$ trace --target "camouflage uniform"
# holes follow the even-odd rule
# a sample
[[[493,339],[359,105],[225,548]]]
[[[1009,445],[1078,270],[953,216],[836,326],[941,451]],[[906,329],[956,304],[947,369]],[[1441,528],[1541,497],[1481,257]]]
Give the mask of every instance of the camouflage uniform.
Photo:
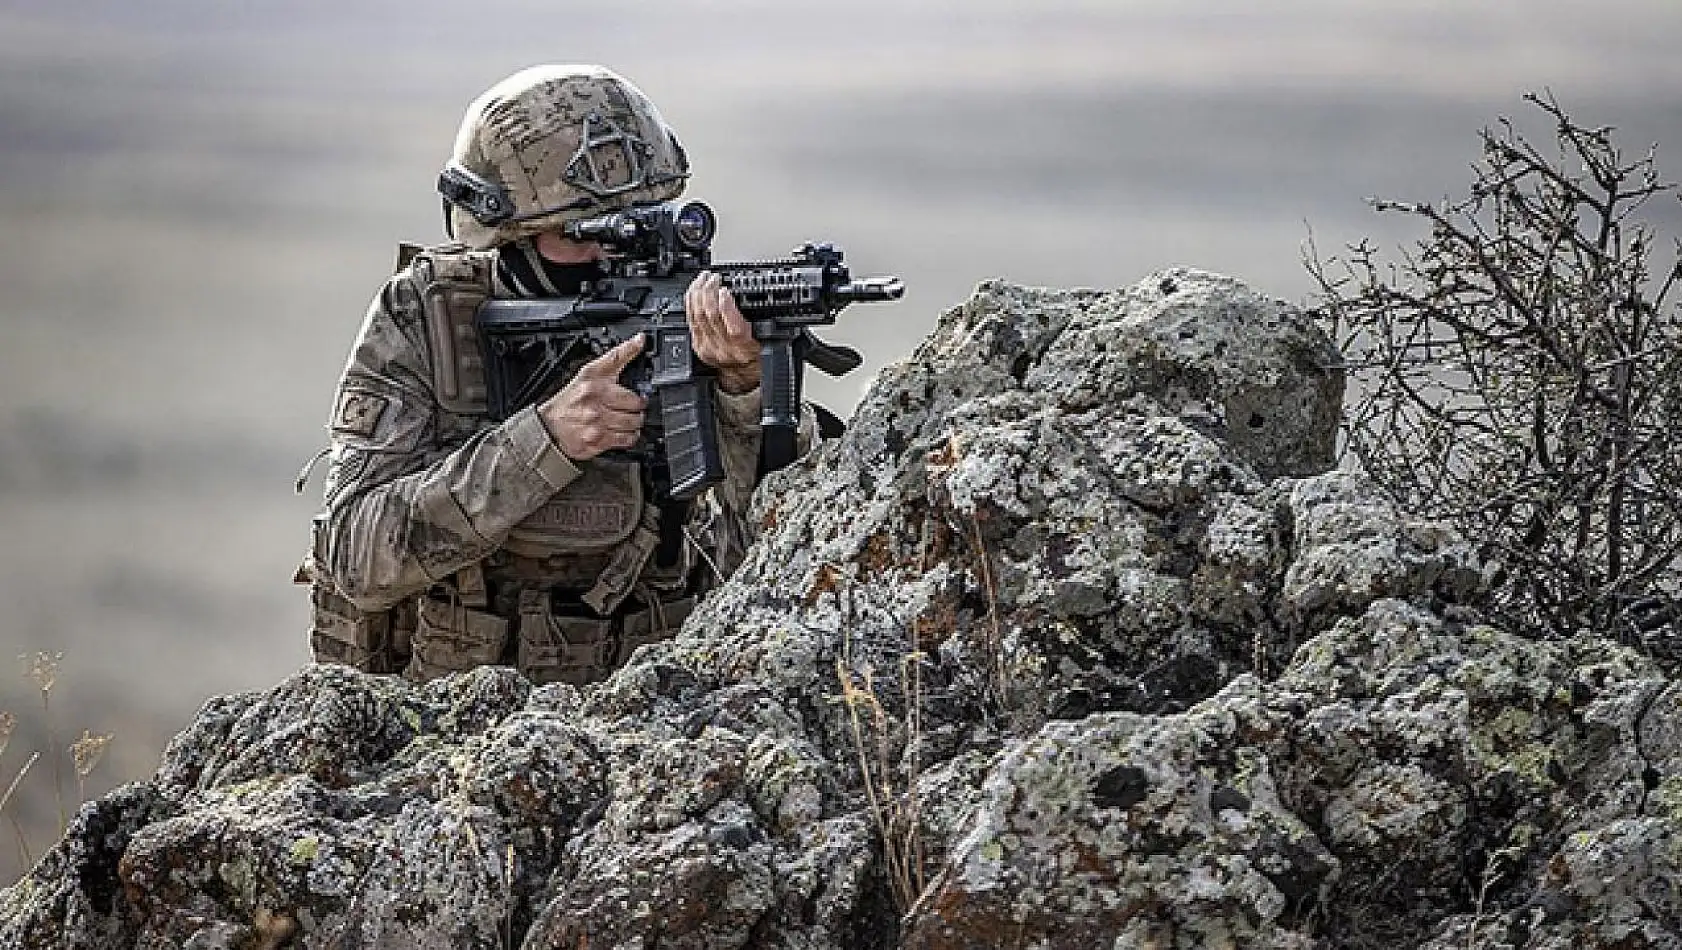
[[[727,478],[689,504],[654,499],[639,463],[599,458],[575,464],[555,444],[533,405],[494,425],[485,417],[483,375],[470,315],[483,298],[553,293],[529,236],[554,225],[551,219],[488,228],[451,210],[456,233],[475,245],[423,250],[389,279],[371,305],[340,382],[330,423],[331,440],[324,512],[314,520],[308,570],[315,611],[312,645],[316,658],[424,680],[487,663],[513,664],[536,681],[587,682],[604,676],[640,645],[672,634],[700,593],[738,564],[747,532],[742,517],[756,480],[759,450],[759,397],[713,390]],[[582,97],[564,85],[535,103],[487,94],[474,108],[504,131]],[[566,166],[556,157],[533,180],[545,182]],[[457,156],[481,147],[482,136],[457,144]],[[658,194],[633,194],[632,199],[668,198],[675,190],[660,184]]]

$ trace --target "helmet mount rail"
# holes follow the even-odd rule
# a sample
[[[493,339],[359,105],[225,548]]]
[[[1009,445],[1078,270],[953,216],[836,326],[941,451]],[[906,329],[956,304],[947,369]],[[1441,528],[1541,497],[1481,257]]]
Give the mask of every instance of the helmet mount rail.
[[[482,225],[493,227],[513,219],[515,207],[507,189],[452,161],[440,172],[436,187],[444,202],[446,223],[449,217],[449,206],[454,205],[468,212]]]

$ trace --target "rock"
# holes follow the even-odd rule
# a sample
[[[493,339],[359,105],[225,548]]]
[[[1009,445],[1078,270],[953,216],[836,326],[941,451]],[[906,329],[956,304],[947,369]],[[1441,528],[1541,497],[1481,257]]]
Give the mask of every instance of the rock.
[[[31,873],[0,894],[0,946],[89,950],[134,946],[138,936],[123,890],[120,867],[130,843],[138,831],[179,814],[179,806],[152,783],[129,783],[79,808],[58,844],[41,858]]]
[[[1462,602],[1478,592],[1482,579],[1474,548],[1442,525],[1406,519],[1371,482],[1349,472],[1332,472],[1296,482],[1290,489],[1289,502],[1296,555],[1285,576],[1282,593],[1283,612],[1301,624],[1312,625],[1311,618],[1323,612],[1344,613],[1375,600],[1429,590],[1448,603]]]
[[[1449,909],[1467,902],[1468,874],[1497,852],[1509,875],[1502,899],[1530,900],[1518,881],[1556,866],[1552,849],[1578,832],[1641,811],[1646,768],[1637,737],[1658,688],[1654,666],[1612,644],[1540,643],[1479,626],[1461,627],[1411,605],[1385,599],[1310,641],[1273,685],[1245,676],[1182,715],[1145,717],[1111,713],[1048,726],[998,759],[952,853],[910,919],[908,947],[984,947],[1024,934],[1028,946],[1092,947],[1098,935],[1128,934],[1129,946],[1312,946],[1309,936],[1331,934],[1341,946],[1413,946]]]
[[[1580,948],[1633,948],[1637,950],[1673,950],[1682,946],[1682,902],[1676,882],[1682,873],[1682,837],[1673,818],[1618,819],[1602,827],[1573,834],[1551,859],[1533,896],[1524,905],[1511,909],[1491,908],[1482,913],[1461,914],[1444,921],[1435,937],[1423,946],[1435,950],[1469,946],[1576,950]]]
[[[1282,728],[1276,713],[1264,707],[1259,683],[1248,675],[1181,716],[1105,713],[1074,722],[1053,722],[1000,758],[983,787],[982,800],[933,885],[913,910],[904,946],[911,948],[1026,946],[1176,946],[1311,947],[1312,939],[1290,928],[1322,900],[1339,874],[1339,860],[1279,800],[1261,738]]]
[[[1542,643],[1479,620],[1482,567],[1462,539],[1399,511],[1362,478],[1330,468],[1342,382],[1335,351],[1300,312],[1217,275],[1171,269],[1121,291],[1054,291],[987,282],[869,390],[848,433],[772,478],[755,500],[759,539],[732,580],[705,600],[674,639],[643,648],[605,684],[535,688],[507,669],[483,669],[425,686],[312,666],[267,691],[213,699],[170,747],[157,774],[83,808],[65,839],[0,900],[0,945],[36,947],[776,948],[780,950],[1147,947],[1678,946],[1675,888],[1682,815],[1682,694],[1647,659],[1594,637]]]

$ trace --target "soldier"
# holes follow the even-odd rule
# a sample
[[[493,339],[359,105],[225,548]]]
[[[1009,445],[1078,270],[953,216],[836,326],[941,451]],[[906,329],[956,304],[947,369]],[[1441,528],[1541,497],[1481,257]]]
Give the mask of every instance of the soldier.
[[[603,247],[561,236],[561,223],[642,202],[671,200],[681,194],[689,173],[686,154],[652,103],[631,82],[600,66],[541,66],[519,72],[490,89],[469,107],[441,182],[447,231],[455,243],[407,253],[372,303],[339,384],[332,416],[324,511],[313,521],[311,554],[305,565],[314,607],[312,647],[316,659],[424,680],[485,664],[511,664],[536,682],[600,680],[640,645],[672,635],[704,588],[719,581],[740,561],[746,530],[741,518],[756,480],[759,457],[759,344],[717,275],[701,274],[684,300],[698,358],[716,371],[715,399],[727,479],[692,504],[655,498],[642,465],[602,455],[634,444],[643,425],[644,399],[617,382],[643,344],[636,338],[588,362],[560,392],[493,425],[486,418],[484,372],[471,317],[484,298],[573,295],[596,271]]]

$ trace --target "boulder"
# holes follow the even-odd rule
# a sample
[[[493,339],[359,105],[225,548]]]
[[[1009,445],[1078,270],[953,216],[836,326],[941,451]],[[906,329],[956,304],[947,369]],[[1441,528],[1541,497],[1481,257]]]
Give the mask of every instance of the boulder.
[[[213,699],[170,747],[157,774],[82,807],[64,840],[0,899],[0,945],[35,947],[785,948],[789,950],[1097,947],[1682,946],[1675,886],[1682,818],[1682,696],[1646,658],[1595,637],[1545,643],[1485,624],[1476,611],[1484,569],[1463,539],[1399,511],[1359,475],[1331,470],[1343,381],[1335,349],[1302,312],[1221,276],[1176,268],[1119,291],[1046,290],[988,281],[869,389],[848,432],[768,480],[754,501],[758,540],[733,578],[707,598],[673,639],[643,648],[598,687],[533,686],[509,670],[489,667],[422,687],[333,667],[309,667],[267,691]]]

